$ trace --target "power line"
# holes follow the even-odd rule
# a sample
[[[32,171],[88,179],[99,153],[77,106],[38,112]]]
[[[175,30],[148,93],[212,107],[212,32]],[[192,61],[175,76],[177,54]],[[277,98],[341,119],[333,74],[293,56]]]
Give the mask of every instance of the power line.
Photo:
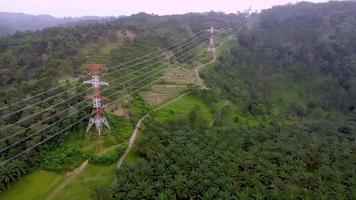
[[[90,114],[86,116],[77,121],[64,129],[58,132],[33,146],[28,148],[20,153],[0,163],[0,167],[1,166],[9,162],[30,151],[40,145],[44,143],[57,136],[63,132],[68,130],[79,123],[80,122],[91,116],[93,114]],[[132,94],[133,94],[143,89],[144,88],[149,86],[160,80],[156,80],[147,85],[145,85],[141,87],[133,92],[113,101],[114,102],[109,103],[103,106],[105,107],[117,101],[125,98]],[[196,57],[202,54],[204,51],[202,52],[196,56]],[[191,60],[193,60],[192,58]]]
[[[18,101],[10,105],[5,106],[0,108],[0,111],[18,104],[22,102],[27,101],[40,96],[49,92],[51,92],[62,87],[66,85],[68,83],[64,83],[60,85],[49,89],[48,89],[45,91],[25,99]],[[178,44],[182,41],[179,42],[177,42],[170,45],[164,49],[158,50],[149,54],[143,56],[127,62],[125,62],[120,65],[123,65],[128,64],[146,57],[148,57],[156,53],[165,51],[174,46],[177,44]],[[186,39],[183,40],[183,41],[188,40],[194,36],[199,34],[201,33],[205,33],[204,29],[203,31],[199,31],[198,33],[195,33]],[[74,81],[69,81],[70,84],[75,81],[77,80],[72,80]],[[227,19],[220,19],[222,20],[229,20]],[[227,22],[225,21],[223,24],[225,23],[225,26]]]
[[[5,126],[1,128],[0,129],[1,132],[3,130],[9,128],[13,126],[29,119],[47,111],[50,109],[62,104],[68,101],[80,96],[81,95],[85,94],[85,93],[90,90],[88,89],[76,95],[71,97],[70,98],[63,101],[57,103],[51,106],[33,114],[22,119],[12,124]],[[125,75],[124,77],[130,75],[138,72],[149,67],[153,66],[158,63],[159,63],[159,61],[150,65],[138,70]],[[110,83],[116,80],[123,78],[123,77],[119,77],[119,78],[109,81],[109,83]],[[194,43],[187,47],[185,48],[190,48],[191,46],[199,41],[194,42]],[[104,91],[106,91],[105,89]]]
[[[73,86],[69,89],[64,91],[49,97],[34,104],[24,107],[12,112],[7,114],[0,117],[0,121],[1,120],[13,115],[25,110],[31,108],[44,102],[47,101],[64,94],[73,89],[77,88],[77,86]],[[148,61],[149,60],[144,60],[146,61],[143,61],[134,65],[126,67],[126,68],[117,69],[113,71],[106,74],[107,75],[115,73],[138,66]],[[200,37],[196,39],[195,38],[193,43],[195,43],[199,40],[203,38],[201,37]],[[161,57],[162,55],[156,57],[149,59],[152,60]]]
[[[6,115],[0,118],[1,119],[12,115],[27,109],[30,108],[34,107],[34,106],[39,104],[45,101],[52,99],[57,96],[58,96],[67,92],[72,89],[70,89],[65,91],[64,91],[59,94],[58,94],[53,97],[51,97],[36,103],[32,105],[26,107],[19,110]],[[38,113],[35,113],[29,116],[24,119],[22,119],[19,121],[13,124],[6,126],[5,127],[0,129],[0,131],[10,127],[15,124],[17,124],[37,115],[40,114],[49,109],[48,107],[47,109],[43,110]],[[58,103],[57,104],[50,107],[51,108],[52,108],[68,101],[69,100],[65,100],[65,101]],[[195,44],[197,42],[201,39],[201,36],[198,38],[193,40]],[[137,66],[143,63],[147,61],[145,61],[135,65]],[[115,70],[109,73],[107,74],[115,73]],[[130,66],[125,68],[126,69],[127,69],[134,66]],[[76,96],[75,97],[77,97],[84,93],[82,93]],[[121,70],[119,71],[124,70],[124,68],[118,70]],[[73,99],[75,98],[73,97],[69,99]],[[183,46],[183,44],[179,45],[182,46]],[[190,45],[192,45],[191,43]],[[118,72],[117,70],[116,72]]]
[[[34,134],[30,135],[25,138],[18,141],[0,150],[0,153],[10,148],[11,147],[16,145],[34,136],[51,127],[52,127],[62,121],[63,121],[70,116],[77,113],[78,112],[83,110],[89,106],[84,106],[84,107],[78,110],[77,110],[65,118],[62,119],[57,121],[50,125],[38,131]],[[41,124],[42,123],[38,123],[36,124],[31,126],[26,129],[16,133],[6,138],[1,140],[1,142],[6,140],[17,135],[18,135],[31,128],[34,126]],[[200,47],[198,46],[190,50],[190,53],[186,53],[186,54],[180,57],[181,58],[186,57],[193,53],[195,50],[196,49]],[[123,85],[128,82],[136,79],[144,75],[146,75],[146,73],[125,82],[125,83],[120,84]],[[122,91],[120,91],[120,90],[109,96],[110,97]],[[77,105],[78,105],[86,101],[82,101],[76,104]],[[65,110],[64,110],[59,113],[63,113]],[[148,80],[146,79],[148,78],[144,79],[142,80]],[[66,110],[67,110],[71,108],[71,107],[67,109]],[[57,116],[58,114],[58,113],[56,114]],[[46,121],[48,120],[47,118]],[[117,85],[116,87],[118,87]],[[104,89],[103,91],[105,91]]]
[[[55,133],[57,134],[51,136],[43,141],[27,149],[19,154],[18,154],[10,159],[7,160],[1,163],[0,162],[0,166],[18,157],[31,150],[39,145],[44,143],[45,142],[49,140],[57,135],[59,135],[59,133]],[[60,133],[64,131],[65,131],[73,126],[83,120],[89,116],[91,116],[91,114],[87,116],[87,117],[83,118],[79,121],[78,121],[72,125],[66,128],[60,132]],[[145,87],[149,86],[147,85],[143,86]],[[127,94],[125,97],[128,96]],[[159,70],[158,73],[160,73]],[[142,79],[141,83],[143,81]],[[205,51],[201,52],[202,53]],[[199,53],[198,55],[200,55]],[[191,60],[193,60],[192,58]],[[148,79],[147,77],[146,79]],[[137,91],[139,91],[138,89]],[[116,99],[115,101],[117,101]]]
[[[29,100],[37,97],[47,93],[53,91],[66,85],[66,83],[64,83],[60,85],[49,89],[45,91],[30,97],[31,98],[24,99],[14,103],[10,105],[5,106],[0,108],[0,110],[3,110],[7,108],[11,107],[20,103],[20,102],[27,101]],[[169,49],[177,44],[181,43],[182,41],[180,41],[175,43],[174,43],[165,48],[140,57],[133,60],[132,60],[122,63],[122,65],[126,65],[127,64],[132,63],[141,59],[144,58],[148,57],[155,54],[155,53],[162,52]],[[184,41],[187,40],[191,39],[190,38],[203,32],[204,31],[199,31],[201,32],[195,33],[186,39],[182,40]],[[73,81],[68,82],[71,83],[75,81]]]

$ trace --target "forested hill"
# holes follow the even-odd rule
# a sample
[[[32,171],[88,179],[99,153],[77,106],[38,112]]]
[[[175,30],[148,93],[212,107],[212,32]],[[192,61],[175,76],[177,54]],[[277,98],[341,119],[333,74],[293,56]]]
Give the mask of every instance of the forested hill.
[[[150,105],[136,92],[120,105],[129,113],[128,119],[115,117],[113,134],[122,143],[122,132],[127,131],[120,123],[125,122],[135,126],[140,117],[150,114],[143,122],[138,140],[122,166],[117,172],[113,184],[111,178],[107,186],[90,182],[94,195],[98,199],[356,199],[356,22],[356,2],[339,1],[324,3],[302,3],[275,7],[256,13],[243,13],[228,15],[221,13],[211,13],[159,16],[142,13],[105,23],[82,26],[48,28],[41,31],[20,33],[0,38],[0,108],[0,114],[5,117],[0,123],[0,148],[4,149],[0,161],[4,161],[22,152],[26,153],[0,167],[0,190],[6,190],[10,183],[36,168],[62,172],[79,166],[80,162],[86,159],[102,164],[114,163],[121,151],[98,160],[81,150],[86,123],[79,123],[62,135],[27,152],[30,148],[90,113],[90,107],[83,107],[79,104],[84,98],[82,80],[87,77],[82,67],[85,63],[103,63],[111,70],[122,69],[120,64],[165,48],[176,58],[172,66],[175,70],[183,69],[198,74],[199,64],[208,63],[201,70],[201,76],[209,90],[203,90],[191,84],[174,99],[169,106],[160,110],[161,105]],[[217,60],[206,53],[207,37],[205,30],[210,21],[216,24],[216,40],[222,39],[217,50]],[[193,61],[195,51],[183,58],[187,45],[169,48],[170,44],[187,39],[185,43],[194,43],[190,36],[198,33],[196,40],[201,42],[202,56]],[[124,75],[134,76],[146,73],[141,69],[150,65],[153,69],[161,59],[154,59],[147,62],[137,61],[137,71],[130,69],[123,73],[105,76],[104,80],[113,80]],[[103,95],[114,94],[114,90],[123,89],[117,96],[126,95],[126,85],[134,85],[132,81],[122,83],[116,80],[114,88],[107,90]],[[49,92],[44,96],[34,96],[62,83],[62,88]],[[34,105],[23,111],[21,105],[12,103],[24,100],[27,105]],[[49,129],[34,136],[30,136],[50,124],[54,125]],[[46,96],[60,93],[57,98],[45,100]],[[64,113],[69,108],[72,115],[63,118]],[[115,114],[115,108],[110,109],[109,114]],[[174,70],[172,77],[179,77]],[[64,100],[64,104],[56,104]]]
[[[163,52],[167,49],[178,58],[176,62],[187,62],[193,58],[200,44],[204,50],[208,36],[206,30],[209,26],[209,21],[213,20],[220,24],[221,30],[226,29],[233,19],[244,18],[244,15],[234,15],[228,16],[223,13],[212,13],[160,16],[141,13],[103,23],[99,23],[77,26],[47,28],[41,31],[29,32],[18,32],[13,35],[0,37],[0,114],[3,119],[0,123],[0,147],[2,151],[0,157],[0,163],[17,155],[22,155],[12,162],[8,162],[0,167],[2,177],[16,173],[16,178],[7,179],[0,182],[1,191],[13,181],[34,169],[38,168],[45,152],[57,147],[68,139],[66,134],[60,135],[54,140],[39,146],[24,155],[20,154],[30,148],[66,127],[75,122],[82,122],[70,127],[69,134],[76,131],[82,133],[88,123],[79,121],[91,111],[87,105],[91,105],[89,101],[83,101],[87,87],[82,85],[83,79],[89,79],[89,72],[84,70],[83,65],[87,63],[103,63],[111,73],[101,77],[106,81],[110,82],[110,89],[102,92],[105,97],[114,94],[112,101],[124,95],[123,88],[129,86],[133,86],[132,91],[151,81],[149,76],[144,83],[134,85],[139,82],[138,77],[151,72],[151,80],[153,71],[162,68]],[[81,158],[87,157],[75,154],[77,159],[72,159],[76,165],[69,165],[76,167]],[[191,53],[187,54],[187,46],[195,44],[195,49],[189,49]],[[68,155],[57,154],[56,159],[64,158]],[[152,52],[156,54],[150,59],[146,56]],[[138,112],[145,112],[144,107],[139,107]],[[130,118],[134,124],[136,118]],[[144,66],[146,70],[139,70]],[[121,71],[121,67],[127,70]],[[21,167],[21,173],[17,173]],[[122,79],[126,76],[128,80]]]
[[[208,85],[209,90],[196,95],[216,109],[213,123],[208,124],[201,108],[192,109],[186,119],[178,118],[164,123],[153,120],[149,122],[135,152],[142,158],[135,163],[129,163],[117,173],[117,185],[114,189],[114,199],[219,199],[356,199],[356,170],[356,122],[355,101],[356,81],[356,2],[343,2],[314,3],[301,2],[295,5],[278,6],[249,16],[249,21],[244,28],[235,31],[238,40],[218,61],[219,63],[203,71],[203,78]],[[227,97],[234,105],[220,101]]]
[[[20,100],[26,96],[44,91],[50,86],[58,83],[55,81],[65,76],[77,77],[83,73],[79,66],[86,62],[98,62],[111,66],[116,65],[120,62],[128,61],[155,49],[164,47],[181,40],[194,33],[198,33],[203,28],[207,28],[209,19],[214,19],[223,23],[227,23],[225,19],[234,19],[231,17],[227,17],[217,13],[205,14],[193,14],[170,16],[158,16],[142,13],[128,17],[98,24],[89,24],[84,26],[62,27],[56,27],[50,28],[40,31],[23,33],[19,32],[13,35],[0,37],[0,70],[2,70],[0,77],[0,87],[3,87],[1,91],[0,104],[8,104],[10,99],[8,95],[10,95],[12,101]],[[106,54],[107,58],[99,60],[94,56],[98,54]],[[17,87],[16,96],[11,92]],[[107,47],[104,52],[100,52],[100,48]],[[131,38],[135,36],[135,41]],[[129,33],[131,40],[128,36]]]
[[[356,67],[356,2],[330,2],[321,4],[301,3],[296,5],[280,6],[264,11],[260,14],[251,17],[248,27],[238,33],[239,41],[238,45],[232,49],[230,55],[226,55],[221,64],[216,70],[223,77],[227,76],[231,79],[222,78],[213,83],[223,88],[229,95],[233,95],[238,103],[244,105],[248,102],[263,103],[270,112],[273,106],[284,106],[297,116],[302,117],[309,113],[310,108],[319,108],[325,110],[339,110],[347,112],[353,111],[355,104],[356,87],[355,83]],[[231,85],[231,81],[237,84]]]
[[[48,15],[31,15],[20,13],[0,12],[0,36],[2,35],[13,34],[17,31],[29,31],[42,30],[40,29],[56,26],[82,22],[83,23],[89,21],[93,22],[95,21],[99,22],[101,20],[108,20],[100,17],[93,16],[79,17],[74,18],[70,17],[64,18],[58,18]]]

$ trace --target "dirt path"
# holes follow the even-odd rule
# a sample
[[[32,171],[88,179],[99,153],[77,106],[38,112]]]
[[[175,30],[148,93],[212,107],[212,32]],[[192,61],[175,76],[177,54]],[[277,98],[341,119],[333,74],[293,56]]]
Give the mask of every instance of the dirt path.
[[[130,138],[129,144],[123,155],[120,158],[117,165],[117,169],[119,169],[130,151],[132,148],[137,136],[138,131],[142,123],[142,121],[150,114],[147,114],[139,120]],[[203,80],[202,80],[200,76],[199,71],[208,65],[212,64],[213,63],[217,60],[217,57],[216,50],[213,54],[213,59],[206,63],[198,66],[194,69],[195,73],[196,76],[199,81],[200,86],[201,84],[202,89],[208,89],[205,85]],[[157,111],[172,103],[176,101],[182,97],[188,94],[189,93],[184,93],[159,107],[154,110],[155,111]],[[222,44],[221,42],[218,47],[215,49],[218,49]]]
[[[79,174],[85,169],[89,162],[89,160],[86,160],[77,168],[72,171],[73,172],[68,172],[66,175],[68,178],[63,182],[54,190],[49,194],[48,195],[46,199],[47,200],[53,199],[53,197],[57,194],[67,185]]]
[[[210,61],[204,64],[202,64],[200,63],[194,70],[196,76],[199,84],[201,87],[201,89],[206,90],[208,89],[205,84],[203,79],[201,78],[200,73],[199,73],[201,69],[202,69],[208,65],[209,65],[215,62],[217,59],[216,50],[213,54],[213,59]],[[219,48],[218,46],[217,48]]]
[[[125,151],[123,155],[120,158],[117,165],[117,169],[119,169],[121,166],[123,162],[132,148],[137,136],[138,131],[141,125],[143,120],[149,115],[147,113],[145,116],[140,119],[136,125],[136,126],[130,138],[128,146]]]
[[[196,77],[198,81],[199,85],[201,85],[201,88],[205,90],[207,90],[208,89],[205,84],[203,79],[201,77],[199,71],[200,73],[200,70],[209,65],[213,63],[217,60],[217,55],[216,50],[220,48],[225,41],[222,41],[216,48],[216,49],[213,53],[213,59],[210,61],[204,64],[202,64],[200,63],[194,70]],[[231,39],[230,37],[229,39],[225,40],[227,41]]]

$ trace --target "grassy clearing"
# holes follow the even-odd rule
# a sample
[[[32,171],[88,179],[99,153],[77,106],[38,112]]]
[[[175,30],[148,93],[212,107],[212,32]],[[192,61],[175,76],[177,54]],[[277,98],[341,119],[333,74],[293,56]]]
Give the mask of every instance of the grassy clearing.
[[[0,194],[0,199],[7,200],[43,200],[48,193],[55,188],[57,184],[59,184],[64,180],[63,176],[56,173],[40,170],[36,170],[13,184],[12,184],[11,188],[1,193]]]
[[[166,120],[176,116],[180,116],[187,117],[190,112],[195,106],[199,106],[205,118],[210,122],[213,118],[213,111],[210,105],[209,105],[202,100],[196,97],[189,95],[182,97],[178,100],[170,104],[158,111],[156,115],[157,119],[162,120]]]
[[[93,194],[92,190],[98,185],[105,184],[110,184],[112,180],[115,170],[115,165],[105,166],[98,166],[89,164],[83,172],[76,176],[59,191],[52,199],[55,200],[79,200],[90,199],[91,195]]]
[[[96,185],[110,183],[114,175],[116,161],[125,147],[127,146],[129,138],[133,128],[129,121],[109,115],[109,120],[112,128],[112,132],[105,131],[105,135],[102,136],[100,140],[96,140],[96,136],[88,135],[84,138],[84,134],[72,133],[67,142],[62,144],[61,146],[51,151],[44,155],[44,159],[49,163],[58,163],[58,166],[52,166],[53,170],[59,173],[43,170],[37,170],[29,174],[22,179],[14,183],[11,188],[0,194],[0,199],[21,200],[42,200],[46,199],[67,200],[67,199],[74,200],[88,199]],[[83,171],[76,175],[70,176],[66,176],[65,174],[81,164],[82,159],[76,159],[77,157],[82,158],[76,154],[85,156],[83,159],[93,159],[91,164],[88,165]],[[69,168],[64,168],[61,166],[69,166]],[[99,164],[94,166],[94,162]],[[62,168],[67,171],[61,171]]]
[[[36,170],[17,182],[8,190],[0,194],[0,199],[9,200],[44,200],[50,198],[52,200],[80,200],[89,199],[93,193],[92,191],[97,185],[104,184],[110,184],[114,175],[115,169],[115,165],[105,166],[98,166],[89,164],[81,173],[73,177],[68,177],[51,172],[40,170]]]

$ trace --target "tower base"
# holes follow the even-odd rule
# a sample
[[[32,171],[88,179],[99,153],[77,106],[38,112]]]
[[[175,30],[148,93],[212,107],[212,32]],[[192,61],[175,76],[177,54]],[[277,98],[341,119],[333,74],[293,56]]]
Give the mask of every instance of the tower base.
[[[109,129],[110,130],[111,130],[110,126],[106,117],[93,118],[93,117],[89,119],[89,123],[86,131],[87,134],[88,132],[93,125],[95,125],[95,126],[97,130],[98,135],[100,136],[101,134],[101,132],[103,124],[105,124]]]
[[[215,47],[208,47],[208,50],[206,51],[213,53],[215,53],[216,49]]]

